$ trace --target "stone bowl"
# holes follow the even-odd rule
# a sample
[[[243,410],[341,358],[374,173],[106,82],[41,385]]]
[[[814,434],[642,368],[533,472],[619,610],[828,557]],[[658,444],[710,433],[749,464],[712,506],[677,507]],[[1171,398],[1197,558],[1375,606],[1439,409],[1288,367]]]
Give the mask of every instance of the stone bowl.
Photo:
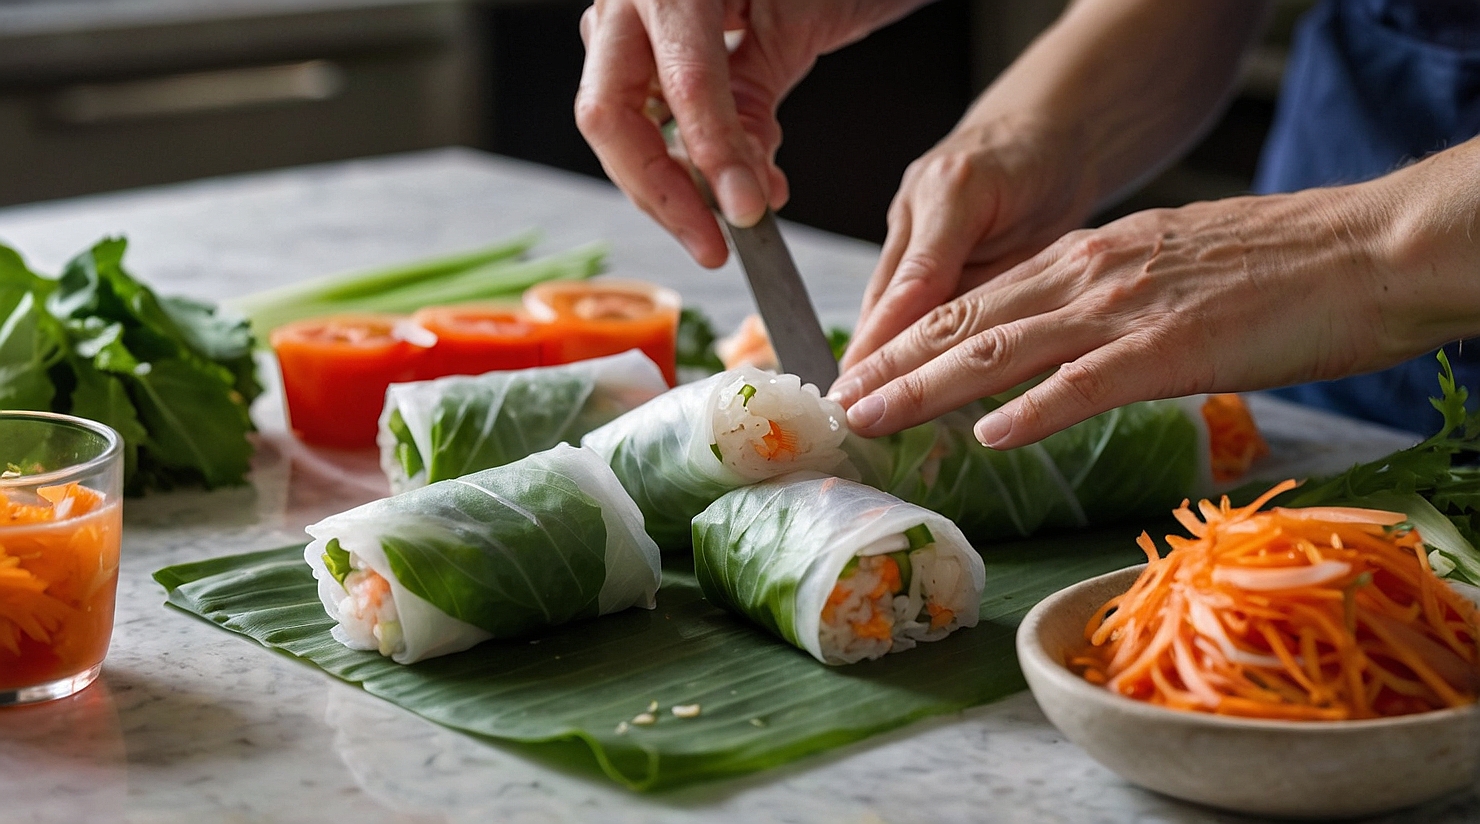
[[[1035,699],[1049,720],[1070,740],[1127,781],[1167,796],[1240,813],[1283,818],[1342,818],[1381,814],[1474,786],[1480,774],[1480,713],[1472,706],[1384,719],[1331,722],[1267,721],[1174,710],[1121,696],[1088,682],[1065,667],[1066,656],[1083,643],[1083,631],[1092,613],[1108,599],[1127,590],[1144,566],[1138,566],[1093,578],[1060,591],[1037,604],[1022,621],[1016,639],[1019,661]]]

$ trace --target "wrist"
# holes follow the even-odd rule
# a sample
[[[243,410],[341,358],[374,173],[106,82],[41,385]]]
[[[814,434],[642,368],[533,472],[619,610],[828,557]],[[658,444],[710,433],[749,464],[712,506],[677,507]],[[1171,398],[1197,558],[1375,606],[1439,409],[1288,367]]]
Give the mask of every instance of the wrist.
[[[1480,138],[1433,156],[1363,186],[1370,186],[1386,219],[1379,251],[1383,267],[1390,273],[1386,292],[1399,308],[1395,318],[1401,336],[1411,339],[1415,355],[1454,340],[1480,335]]]

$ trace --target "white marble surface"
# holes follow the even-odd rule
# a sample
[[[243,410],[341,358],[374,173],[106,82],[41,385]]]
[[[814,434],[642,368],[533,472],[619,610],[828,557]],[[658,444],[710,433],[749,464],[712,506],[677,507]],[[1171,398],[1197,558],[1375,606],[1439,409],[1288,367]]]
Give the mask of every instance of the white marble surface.
[[[150,573],[165,565],[298,542],[303,524],[383,493],[371,456],[310,452],[283,436],[274,398],[253,410],[266,429],[250,488],[153,496],[128,503],[116,636],[100,682],[70,700],[0,713],[0,822],[400,821],[1073,822],[1246,820],[1159,797],[1126,785],[1056,733],[1027,694],[913,726],[771,771],[667,793],[639,796],[590,775],[564,773],[522,751],[439,728],[290,658],[168,608]],[[597,238],[611,242],[611,272],[671,284],[726,328],[748,311],[748,298],[737,270],[702,271],[665,235],[605,184],[461,150],[449,150],[0,210],[0,240],[23,251],[35,268],[50,271],[102,235],[129,236],[128,267],[162,291],[218,300],[306,277],[476,246],[533,226],[543,230],[550,250]],[[850,323],[876,250],[864,244],[788,225],[785,229],[826,323]],[[1405,437],[1298,412],[1271,400],[1256,406],[1276,441],[1314,450],[1303,458],[1338,466],[1401,446]],[[1480,820],[1480,797],[1468,792],[1386,819],[1419,822]]]

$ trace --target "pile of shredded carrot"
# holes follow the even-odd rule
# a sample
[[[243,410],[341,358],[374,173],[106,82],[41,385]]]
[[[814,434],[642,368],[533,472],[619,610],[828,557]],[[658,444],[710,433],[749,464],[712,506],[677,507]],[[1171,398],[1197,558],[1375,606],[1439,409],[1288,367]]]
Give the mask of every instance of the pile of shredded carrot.
[[[1201,407],[1201,414],[1209,430],[1210,440],[1211,473],[1215,481],[1224,482],[1238,479],[1246,473],[1255,461],[1269,453],[1269,448],[1245,403],[1239,395],[1230,393],[1208,395]]]
[[[0,651],[18,655],[22,636],[45,643],[74,610],[52,591],[60,588],[72,574],[70,559],[79,536],[70,532],[51,532],[27,529],[81,516],[97,509],[103,502],[103,494],[74,483],[41,488],[38,493],[43,502],[25,503],[11,500],[0,491],[0,527],[15,528],[11,533],[0,529]],[[43,548],[51,552],[49,556],[42,553]]]
[[[1186,502],[1174,514],[1193,537],[1167,536],[1170,552],[1162,558],[1145,532],[1139,540],[1149,564],[1127,592],[1109,601],[1093,615],[1086,628],[1087,648],[1070,658],[1069,666],[1088,680],[1126,696],[1178,709],[1280,720],[1346,720],[1409,714],[1475,702],[1480,684],[1480,636],[1475,605],[1448,586],[1431,569],[1419,535],[1400,513],[1341,507],[1259,510],[1272,498],[1296,485],[1286,480],[1245,508],[1202,501],[1196,514]]]

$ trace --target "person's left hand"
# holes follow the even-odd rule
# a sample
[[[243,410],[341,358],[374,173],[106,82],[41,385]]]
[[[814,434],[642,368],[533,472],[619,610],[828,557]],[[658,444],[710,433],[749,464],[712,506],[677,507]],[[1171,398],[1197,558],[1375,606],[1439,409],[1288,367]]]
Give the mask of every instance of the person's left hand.
[[[977,422],[977,438],[994,449],[1026,445],[1096,414],[1130,402],[1214,391],[1242,391],[1334,377],[1384,367],[1433,348],[1433,329],[1420,329],[1408,295],[1414,285],[1398,280],[1384,228],[1392,223],[1388,199],[1367,184],[1286,195],[1238,198],[1138,213],[1096,229],[1071,232],[1031,259],[939,307],[844,372],[831,394],[848,408],[848,422],[859,435],[878,436],[929,420],[974,400],[1001,393],[1051,371],[1044,380]]]

